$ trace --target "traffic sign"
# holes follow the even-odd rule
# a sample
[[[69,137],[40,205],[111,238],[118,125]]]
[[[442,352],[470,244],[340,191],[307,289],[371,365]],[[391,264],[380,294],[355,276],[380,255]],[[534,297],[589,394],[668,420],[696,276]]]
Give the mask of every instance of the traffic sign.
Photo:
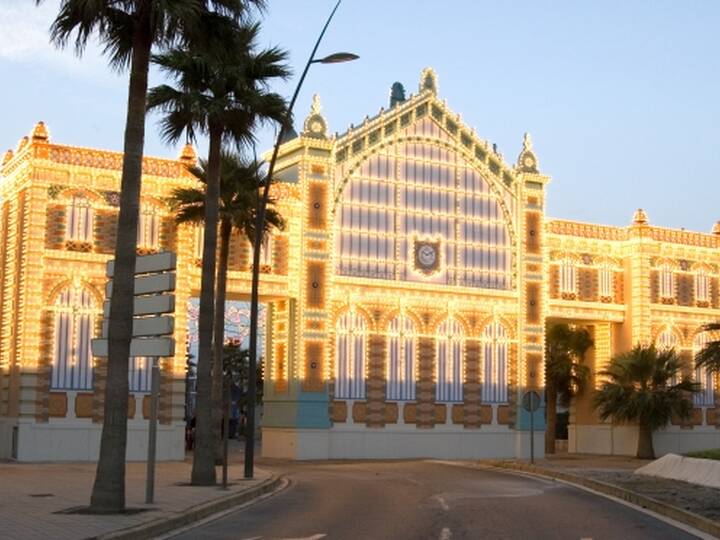
[[[134,296],[162,293],[175,290],[176,278],[174,273],[165,273],[163,274],[154,274],[138,276],[134,278]],[[106,285],[106,298],[111,298],[113,281],[109,280]]]
[[[131,342],[130,351],[130,357],[172,357],[175,353],[175,340],[170,337],[156,337],[154,338],[133,338]],[[91,343],[93,356],[98,357],[108,357],[108,339],[93,339]]]
[[[134,300],[134,316],[155,315],[173,313],[175,309],[175,296],[171,294],[136,297]],[[109,318],[110,314],[110,301],[106,300],[103,307],[104,318]]]
[[[539,409],[541,401],[540,395],[535,391],[528,391],[523,395],[522,400],[522,405],[523,409],[529,412],[533,412]]]
[[[172,271],[176,269],[176,254],[173,252],[162,252],[160,253],[136,257],[135,275]],[[112,279],[114,272],[114,260],[107,261],[106,272],[106,276]]]
[[[141,318],[135,318],[133,321],[133,328],[132,333],[134,337],[164,336],[173,334],[174,330],[174,317],[165,315],[161,316]],[[102,323],[102,335],[105,339],[108,334],[109,319],[104,319]]]

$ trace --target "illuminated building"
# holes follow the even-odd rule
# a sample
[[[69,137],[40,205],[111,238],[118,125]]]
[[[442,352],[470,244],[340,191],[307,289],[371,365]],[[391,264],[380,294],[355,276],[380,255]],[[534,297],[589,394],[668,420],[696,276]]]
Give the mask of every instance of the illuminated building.
[[[676,347],[690,365],[692,350],[702,345],[697,333],[702,324],[715,319],[720,308],[718,236],[652,227],[640,210],[629,227],[612,227],[545,219],[546,176],[542,174],[528,134],[515,164],[509,164],[438,98],[435,73],[423,70],[418,93],[406,99],[402,85],[394,84],[389,108],[340,135],[330,136],[317,98],[299,136],[286,139],[280,152],[273,195],[288,223],[284,232],[275,234],[264,249],[260,296],[267,307],[263,433],[263,455],[295,458],[528,456],[530,416],[517,405],[526,390],[542,390],[545,322],[561,320],[589,326],[595,342],[587,361],[600,369],[613,354],[641,341]],[[0,457],[15,453],[22,459],[91,459],[96,455],[102,418],[103,359],[91,359],[86,347],[90,327],[97,333],[101,317],[105,261],[111,257],[117,209],[121,154],[53,144],[41,123],[2,164],[0,263]],[[169,248],[178,252],[177,306],[184,306],[199,293],[200,228],[175,225],[165,201],[172,188],[194,183],[184,167],[196,159],[189,147],[177,161],[145,158],[139,251],[146,253]],[[185,350],[189,316],[185,308],[176,310],[177,357],[162,361],[161,456],[168,459],[182,456]],[[585,396],[571,410],[570,451],[634,453],[635,428],[600,423]],[[691,422],[670,428],[656,437],[658,451],[720,446],[714,382],[697,373],[706,382]],[[147,373],[143,358],[131,362],[132,389],[129,457],[144,457]],[[247,299],[250,279],[249,244],[236,236],[232,242],[228,299]],[[536,452],[542,452],[542,410],[536,414]]]

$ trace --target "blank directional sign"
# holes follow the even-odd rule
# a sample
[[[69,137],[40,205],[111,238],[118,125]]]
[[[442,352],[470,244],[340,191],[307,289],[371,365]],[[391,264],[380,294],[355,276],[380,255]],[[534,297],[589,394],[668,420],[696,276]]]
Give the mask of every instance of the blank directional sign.
[[[170,357],[175,355],[175,339],[168,337],[159,337],[157,338],[135,338],[131,340],[130,357],[146,356],[153,357]],[[98,357],[108,357],[108,339],[93,339],[91,345],[93,356]]]
[[[134,282],[134,293],[136,296],[141,295],[154,294],[175,291],[176,277],[174,273],[167,273],[165,274],[154,274],[143,276],[136,276]],[[112,292],[112,285],[113,281],[109,280],[106,285],[106,298],[111,298]]]
[[[139,316],[172,313],[175,309],[175,296],[171,294],[142,297],[138,297],[134,299],[134,316]],[[104,318],[109,318],[110,314],[110,301],[106,300],[103,307]]]
[[[173,252],[163,252],[155,254],[136,257],[136,261],[135,274],[145,274],[169,271],[176,269],[176,254]],[[114,274],[114,260],[107,261],[106,272],[107,277],[112,278]]]
[[[136,318],[133,322],[133,337],[140,337],[159,336],[172,335],[174,331],[174,317],[170,316],[154,316],[156,317]],[[102,323],[102,336],[107,338],[109,322],[106,318]]]

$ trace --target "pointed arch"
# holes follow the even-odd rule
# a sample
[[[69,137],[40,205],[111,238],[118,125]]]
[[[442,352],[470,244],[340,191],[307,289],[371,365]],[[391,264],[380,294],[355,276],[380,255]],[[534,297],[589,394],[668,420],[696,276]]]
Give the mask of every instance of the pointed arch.
[[[658,350],[663,351],[671,349],[679,350],[682,346],[683,342],[683,337],[681,332],[676,326],[668,325],[664,325],[659,330],[655,336],[653,342]]]

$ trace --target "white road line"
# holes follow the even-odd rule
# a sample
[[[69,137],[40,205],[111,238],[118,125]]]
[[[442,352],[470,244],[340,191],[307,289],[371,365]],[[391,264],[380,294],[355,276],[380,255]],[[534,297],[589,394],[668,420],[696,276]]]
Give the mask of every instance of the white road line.
[[[321,534],[315,534],[311,536],[307,537],[297,538],[286,538],[280,540],[321,540],[321,539],[326,537],[328,535],[324,533],[319,533]]]
[[[449,506],[445,500],[441,495],[437,495],[433,497],[439,502],[441,507],[444,511],[448,511],[449,510]]]
[[[444,527],[441,532],[439,539],[440,540],[449,540],[452,538],[452,534],[449,528],[445,527]]]

